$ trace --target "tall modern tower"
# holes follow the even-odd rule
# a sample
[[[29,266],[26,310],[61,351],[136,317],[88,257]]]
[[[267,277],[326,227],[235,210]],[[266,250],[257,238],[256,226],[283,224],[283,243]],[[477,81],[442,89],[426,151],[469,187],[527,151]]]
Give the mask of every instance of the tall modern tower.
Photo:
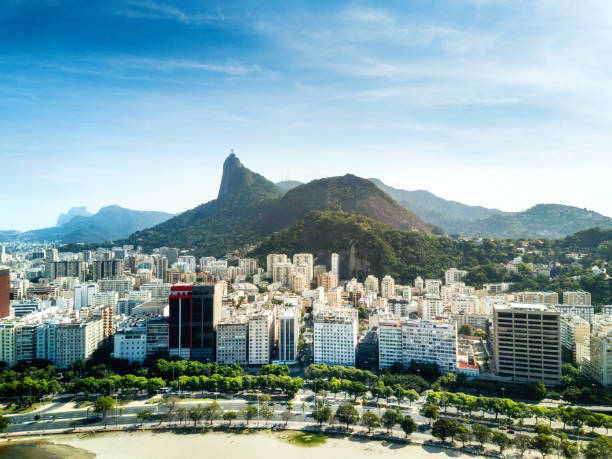
[[[0,318],[8,317],[10,314],[10,292],[9,269],[0,269]]]
[[[336,253],[332,253],[331,256],[331,271],[339,277],[339,255]]]
[[[214,361],[216,354],[216,326],[220,319],[222,299],[222,288],[220,283],[207,285],[183,286],[172,286],[169,298],[169,355],[184,358],[204,361]]]

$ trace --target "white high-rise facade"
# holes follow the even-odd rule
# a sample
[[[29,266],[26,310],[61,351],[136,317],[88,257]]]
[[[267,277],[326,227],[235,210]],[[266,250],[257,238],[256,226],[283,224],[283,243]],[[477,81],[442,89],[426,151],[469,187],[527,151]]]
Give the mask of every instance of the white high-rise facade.
[[[306,253],[300,254],[294,254],[293,259],[293,263],[296,268],[303,267],[305,268],[305,280],[307,283],[311,283],[313,279],[313,271],[314,259],[312,254]]]
[[[314,319],[314,364],[320,364],[350,366],[354,366],[356,359],[357,335],[358,323],[356,310],[351,309],[324,309],[317,314]]]
[[[262,310],[249,317],[248,326],[248,361],[249,365],[262,365],[270,363],[270,354],[274,341],[274,313],[270,310]]]
[[[457,364],[457,329],[454,323],[435,321],[410,320],[406,318],[397,319],[396,317],[384,317],[379,319],[379,368],[389,367],[396,363],[401,363],[405,368],[409,367],[412,361],[418,363],[437,364],[441,373],[456,372]]]
[[[93,295],[98,292],[98,285],[94,283],[87,284],[83,284],[74,288],[74,310],[80,310],[88,307],[93,304]]]
[[[395,296],[395,281],[391,276],[387,275],[382,278],[381,284],[381,297],[386,298],[390,298]]]
[[[340,256],[336,253],[332,253],[331,256],[331,271],[339,277],[340,276],[339,272],[340,266],[339,267],[340,260]]]

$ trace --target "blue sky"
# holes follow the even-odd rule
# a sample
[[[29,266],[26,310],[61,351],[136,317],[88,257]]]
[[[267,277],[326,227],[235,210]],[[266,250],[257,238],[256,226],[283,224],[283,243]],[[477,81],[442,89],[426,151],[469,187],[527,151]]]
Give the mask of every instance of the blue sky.
[[[275,181],[288,178],[302,181],[350,172],[406,189],[427,189],[445,198],[509,210],[520,210],[545,201],[586,207],[611,216],[612,74],[612,3],[606,1],[538,0],[476,0],[369,2],[228,2],[139,0],[111,1],[30,1],[0,0],[0,203],[3,208],[0,229],[29,229],[53,225],[59,213],[77,205],[87,205],[91,212],[111,203],[131,208],[179,212],[216,197],[223,161],[232,147],[245,165]]]

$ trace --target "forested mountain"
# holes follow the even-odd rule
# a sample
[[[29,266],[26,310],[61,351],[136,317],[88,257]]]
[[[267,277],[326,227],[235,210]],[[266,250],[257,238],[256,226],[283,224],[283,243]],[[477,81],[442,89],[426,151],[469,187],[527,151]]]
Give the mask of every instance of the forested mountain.
[[[420,231],[428,233],[438,230],[407,210],[367,180],[352,175],[316,180],[285,192],[273,183],[244,167],[235,155],[231,154],[225,161],[219,194],[217,199],[201,205],[157,226],[131,235],[125,242],[151,248],[167,245],[194,250],[197,254],[220,255],[261,241],[264,237],[289,226],[312,210],[341,210],[375,218],[393,227]]]
[[[539,204],[521,212],[508,212],[477,206],[470,206],[454,201],[445,200],[427,191],[422,190],[410,191],[393,188],[376,179],[368,179],[381,189],[397,200],[402,205],[429,223],[439,226],[448,234],[454,234],[492,238],[561,238],[578,231],[596,227],[608,228],[612,227],[612,218],[585,209],[557,204]]]
[[[340,211],[330,212],[312,211],[288,228],[267,238],[252,254],[263,259],[269,253],[282,253],[291,254],[303,252],[313,253],[317,259],[316,263],[329,265],[329,259],[332,252],[338,253],[341,258],[341,278],[357,277],[362,279],[370,273],[380,277],[389,274],[400,282],[409,282],[417,276],[440,278],[445,270],[453,266],[467,268],[493,262],[506,262],[514,256],[514,246],[488,241],[479,246],[470,242],[458,242],[445,237],[429,235],[421,232],[407,231],[392,228],[379,221],[363,216]]]

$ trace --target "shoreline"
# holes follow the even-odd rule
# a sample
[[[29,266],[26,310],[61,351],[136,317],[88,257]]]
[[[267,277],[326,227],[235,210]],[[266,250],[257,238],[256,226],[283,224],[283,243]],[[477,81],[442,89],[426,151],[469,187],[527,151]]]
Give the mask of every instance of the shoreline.
[[[191,426],[187,425],[173,427],[161,425],[132,428],[99,428],[40,432],[36,434],[28,433],[22,433],[0,438],[0,448],[21,443],[32,442],[58,444],[69,444],[84,439],[97,439],[115,436],[130,436],[142,434],[155,435],[192,436],[219,435],[244,439],[246,436],[270,434],[271,438],[282,439],[283,434],[323,434],[328,440],[339,441],[358,442],[363,445],[377,445],[386,444],[393,445],[397,448],[417,446],[423,450],[434,449],[440,452],[446,451],[447,455],[471,457],[500,457],[496,452],[468,449],[452,444],[391,436],[381,433],[368,434],[362,431],[343,431],[339,429],[322,429],[312,426],[305,428],[291,426],[275,431],[268,425],[235,426],[209,425]],[[325,448],[325,444],[316,446],[290,445],[296,449]],[[427,454],[434,454],[430,450]]]

